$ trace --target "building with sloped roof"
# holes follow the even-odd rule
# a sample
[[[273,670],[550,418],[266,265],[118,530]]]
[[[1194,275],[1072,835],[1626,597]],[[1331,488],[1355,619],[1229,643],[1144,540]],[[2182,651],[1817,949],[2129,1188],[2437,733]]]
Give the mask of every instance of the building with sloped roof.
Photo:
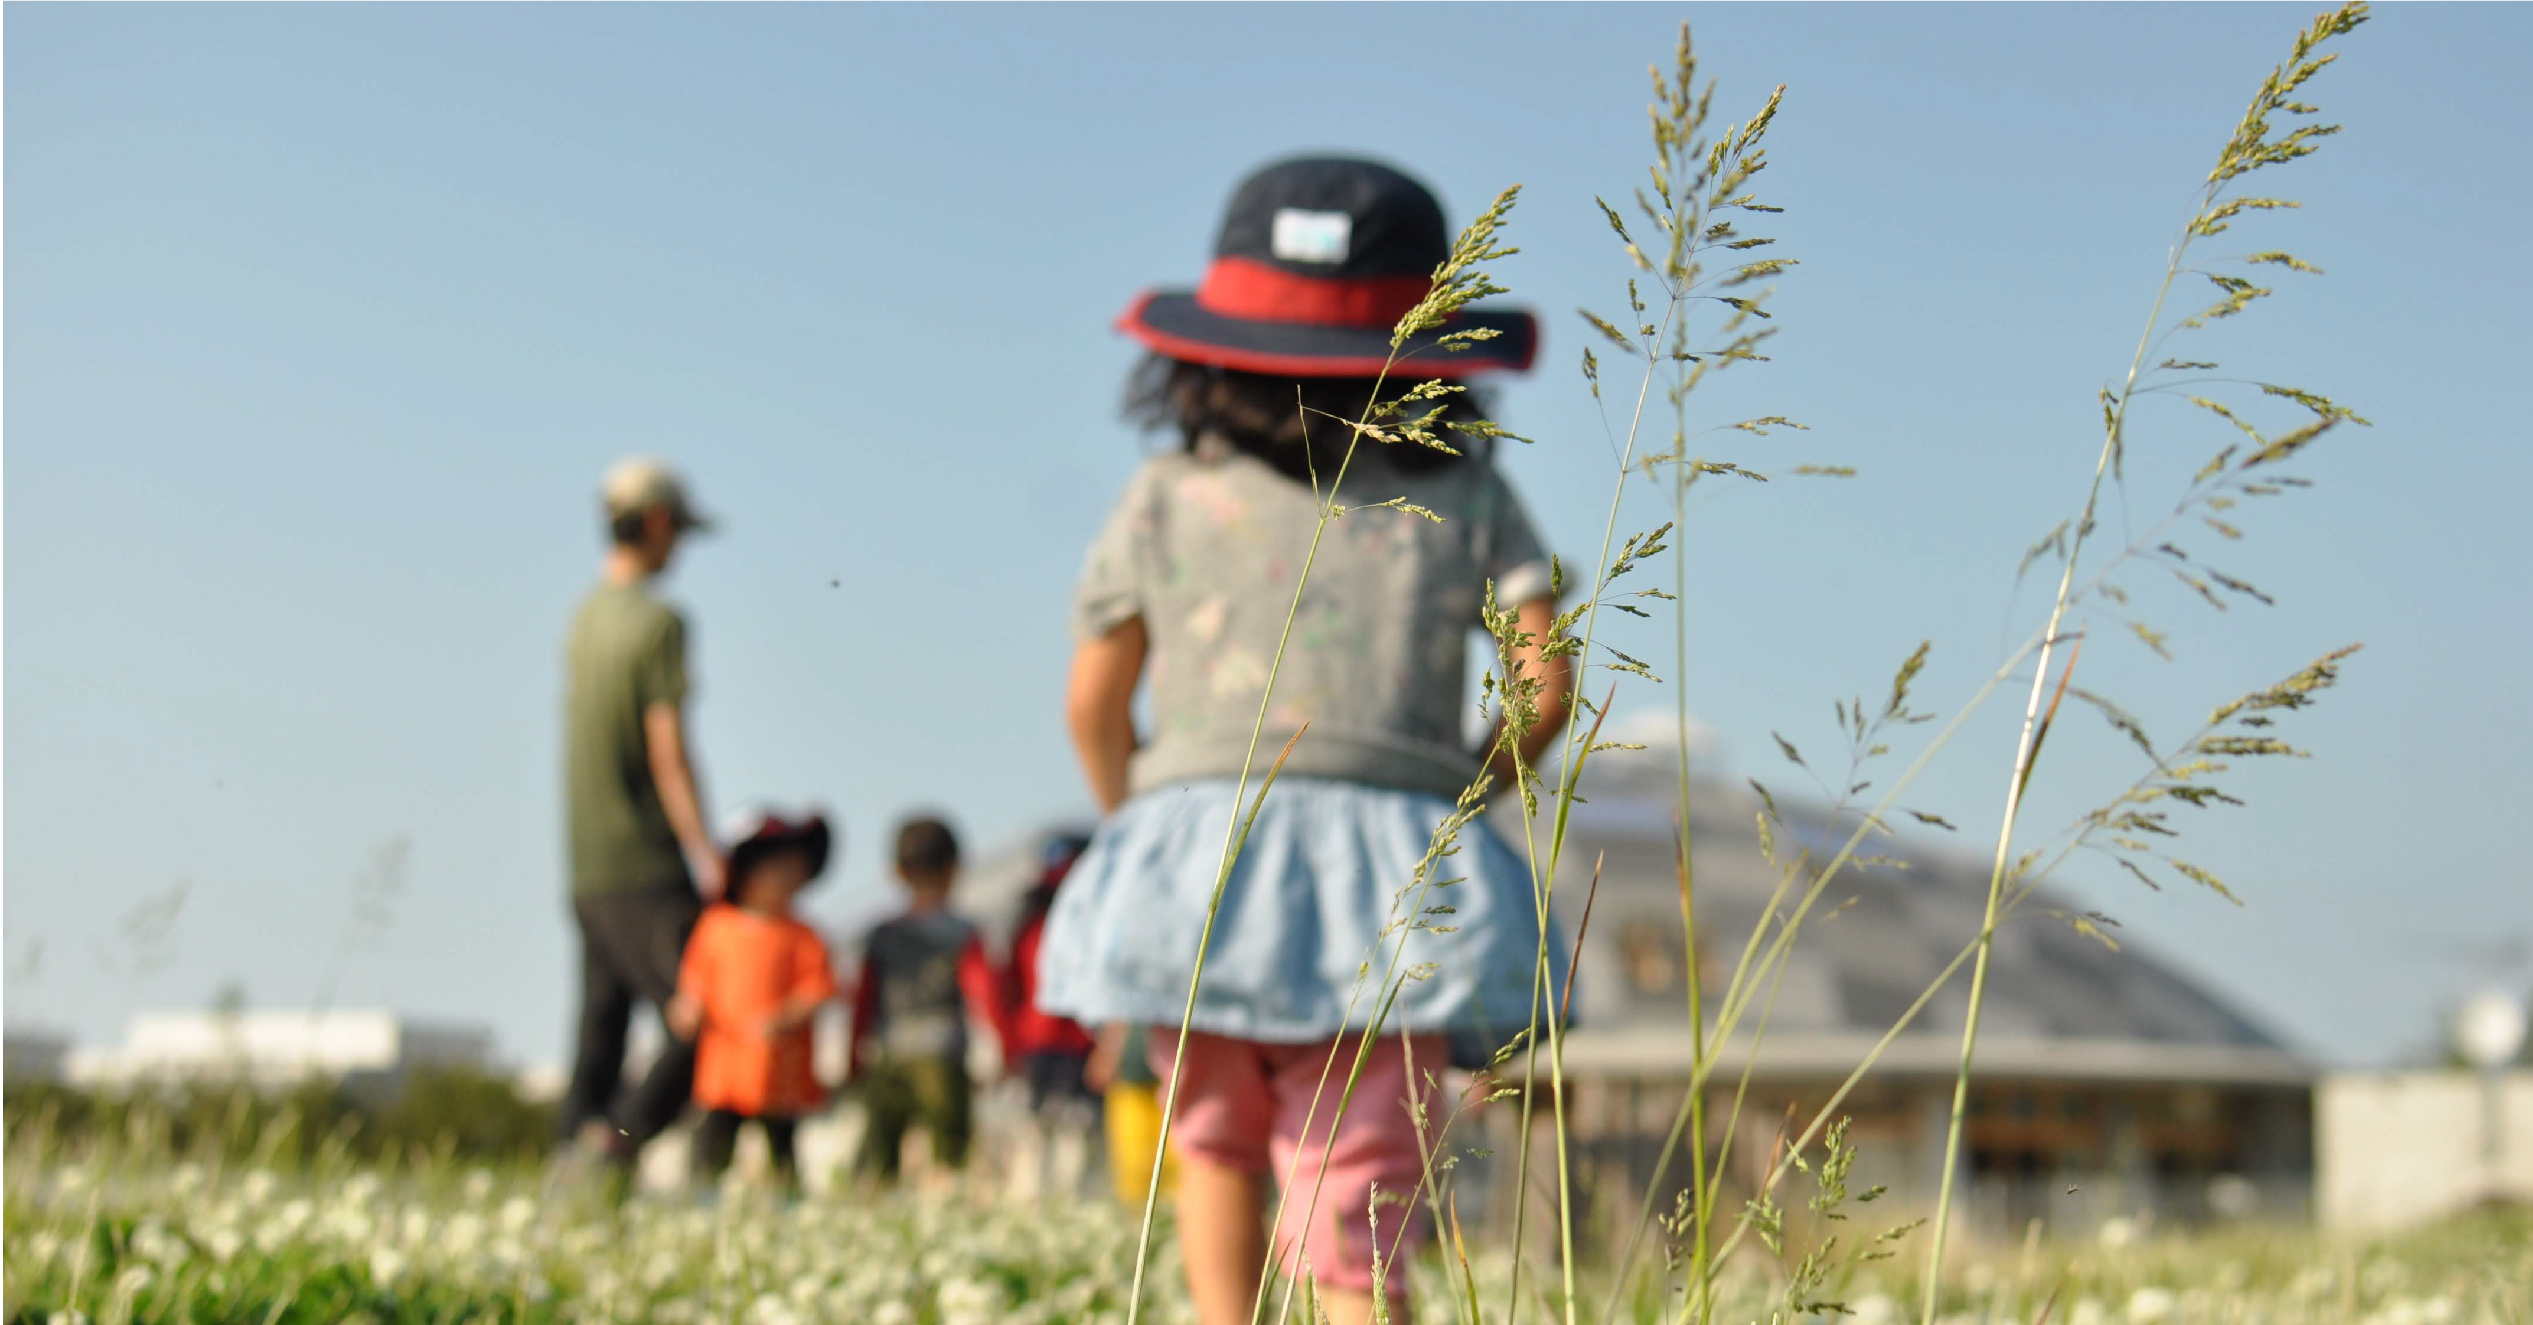
[[[2117,951],[2074,925],[2078,909],[2043,889],[1994,936],[1956,1195],[1971,1223],[2018,1232],[2036,1218],[2056,1227],[2088,1227],[2114,1215],[2193,1220],[2254,1215],[2301,1216],[2311,1196],[2313,1066],[2178,970],[2131,945]],[[1781,1132],[1800,1130],[1861,1063],[1874,1064],[1840,1104],[1860,1151],[1855,1185],[1885,1184],[1902,1204],[1931,1203],[1940,1178],[1969,990],[1969,963],[1941,979],[1983,923],[1988,862],[1920,839],[1877,836],[1858,849],[1894,863],[1844,871],[1825,888],[1709,1078],[1709,1154],[1745,1193],[1775,1157]],[[1556,904],[1572,927],[1599,866],[1565,1054],[1572,1129],[1589,1183],[1632,1191],[1686,1182],[1685,1173],[1656,1175],[1656,1161],[1684,1104],[1696,1043],[1688,1018],[1687,951],[1676,846],[1676,782],[1603,781],[1571,815]],[[1755,928],[1770,945],[1810,875],[1780,894],[1781,873],[1760,844],[1761,800],[1746,789],[1697,786],[1691,813],[1700,989],[1708,1026]],[[1857,821],[1783,803],[1771,831],[1780,862],[1825,861],[1843,848]],[[1744,1068],[1749,1082],[1737,1122],[1728,1121]]]

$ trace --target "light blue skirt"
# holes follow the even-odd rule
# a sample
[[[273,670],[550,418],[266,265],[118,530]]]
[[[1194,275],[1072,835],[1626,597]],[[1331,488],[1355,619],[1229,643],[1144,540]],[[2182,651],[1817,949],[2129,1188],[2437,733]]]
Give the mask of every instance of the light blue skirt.
[[[1439,796],[1332,780],[1288,777],[1275,782],[1224,890],[1206,953],[1192,1024],[1197,1030],[1269,1042],[1308,1043],[1369,1026],[1382,1001],[1385,976],[1400,989],[1382,1029],[1449,1033],[1456,1066],[1475,1067],[1529,1026],[1541,940],[1529,869],[1483,818],[1461,828],[1455,853],[1440,857],[1421,883],[1417,869],[1454,806]],[[1041,1008],[1090,1024],[1176,1025],[1183,1014],[1235,800],[1235,782],[1217,778],[1136,795],[1103,824],[1059,891],[1041,946],[1038,1001]],[[1548,955],[1551,992],[1566,986],[1568,953],[1552,921]]]

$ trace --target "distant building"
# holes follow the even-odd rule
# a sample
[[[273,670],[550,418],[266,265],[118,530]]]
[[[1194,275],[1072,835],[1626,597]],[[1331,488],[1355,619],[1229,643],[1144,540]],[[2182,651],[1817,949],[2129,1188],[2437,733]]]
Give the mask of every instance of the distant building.
[[[493,1068],[493,1038],[487,1028],[419,1021],[378,1010],[289,1011],[267,1010],[230,1013],[186,1011],[143,1012],[130,1018],[123,1043],[112,1048],[72,1050],[66,1067],[69,1079],[86,1084],[120,1084],[226,1076],[277,1085],[311,1076],[340,1081],[356,1088],[395,1089],[412,1071],[436,1067]]]
[[[2312,1198],[2314,1067],[2173,968],[2133,948],[2116,952],[2067,923],[2073,906],[2044,892],[1995,934],[1954,1201],[1972,1226],[2017,1235],[2034,1219],[2061,1231],[2139,1215],[2184,1222],[2241,1217],[2305,1218]],[[1708,1081],[1709,1157],[1724,1160],[1726,1203],[1735,1211],[1774,1160],[1789,1119],[1796,1134],[1982,926],[1988,864],[1877,836],[1859,853],[1904,858],[1908,867],[1845,868],[1807,916],[1782,972],[1740,1020],[1734,1047]],[[1643,1197],[1685,1098],[1693,1052],[1671,779],[1641,785],[1605,780],[1572,812],[1556,903],[1572,935],[1597,863],[1600,871],[1564,1053],[1579,1185]],[[1885,1184],[1895,1206],[1931,1206],[1940,1181],[1970,979],[1966,964],[1894,1040],[1836,1111],[1852,1117],[1856,1189]],[[1747,791],[1698,785],[1691,800],[1699,938],[1694,963],[1710,1033],[1721,994],[1780,881],[1758,842],[1759,800]],[[1788,804],[1775,846],[1780,859],[1833,857],[1854,826]],[[1661,1177],[1664,1204],[1689,1182],[1685,1149]],[[1745,1063],[1750,1085],[1725,1157],[1726,1124]],[[1746,1045],[1764,1007],[1768,1025],[1754,1057]]]
[[[2375,1229],[2419,1223],[2490,1204],[2533,1205],[2533,1071],[2517,1069],[2486,1074],[2432,1070],[2343,1073],[2323,1083],[2318,1099],[2319,1219],[2325,1226]]]
[[[68,1037],[57,1033],[26,1027],[10,1027],[0,1039],[5,1044],[4,1065],[0,1065],[0,1073],[11,1084],[39,1081],[58,1082],[65,1078],[67,1061],[72,1047]]]

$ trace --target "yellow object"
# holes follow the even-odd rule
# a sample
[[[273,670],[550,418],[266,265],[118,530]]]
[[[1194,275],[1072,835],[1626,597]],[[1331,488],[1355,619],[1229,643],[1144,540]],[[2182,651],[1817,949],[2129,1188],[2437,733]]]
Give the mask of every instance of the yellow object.
[[[1162,1114],[1158,1089],[1154,1085],[1117,1083],[1106,1089],[1104,1110],[1110,1162],[1116,1193],[1121,1203],[1139,1208],[1147,1198],[1155,1153],[1160,1141]],[[1163,1196],[1168,1196],[1174,1188],[1175,1158],[1164,1160],[1161,1177]]]

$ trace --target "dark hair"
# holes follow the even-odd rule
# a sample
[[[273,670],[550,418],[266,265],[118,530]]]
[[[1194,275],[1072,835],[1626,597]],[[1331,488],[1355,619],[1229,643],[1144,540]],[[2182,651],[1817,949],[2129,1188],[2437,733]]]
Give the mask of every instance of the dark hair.
[[[1406,394],[1420,379],[1405,373],[1383,382],[1369,377],[1290,378],[1202,365],[1155,353],[1147,355],[1129,378],[1125,416],[1148,429],[1175,428],[1186,450],[1195,451],[1201,437],[1212,434],[1296,480],[1307,482],[1314,471],[1323,479],[1334,474],[1345,456],[1348,424],[1364,416],[1378,382],[1384,401]],[[1455,463],[1463,457],[1414,443],[1373,444],[1393,469],[1410,473],[1429,472]],[[1485,419],[1489,403],[1474,389],[1446,397],[1447,418],[1466,423]],[[1458,450],[1468,451],[1475,439],[1444,433]],[[1431,406],[1421,403],[1410,408],[1421,414]]]
[[[822,817],[803,830],[769,837],[755,837],[738,843],[730,849],[725,867],[731,898],[736,901],[750,874],[764,862],[786,853],[796,853],[805,856],[809,871],[807,883],[814,884],[824,873],[837,837]]]
[[[895,859],[899,872],[911,878],[934,878],[953,871],[960,862],[960,848],[955,834],[947,823],[936,817],[920,816],[901,822],[896,835]]]

